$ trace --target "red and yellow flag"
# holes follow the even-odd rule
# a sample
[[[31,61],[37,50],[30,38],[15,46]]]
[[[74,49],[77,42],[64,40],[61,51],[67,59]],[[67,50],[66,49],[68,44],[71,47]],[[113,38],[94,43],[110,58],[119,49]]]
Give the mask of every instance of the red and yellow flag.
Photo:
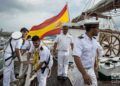
[[[64,8],[62,10],[58,15],[46,20],[42,23],[36,26],[33,26],[30,30],[28,34],[29,35],[33,36],[36,35],[37,35],[41,38],[46,37],[44,36],[59,34],[60,32],[60,28],[62,23],[70,22],[69,21],[69,15],[67,5],[67,3]]]

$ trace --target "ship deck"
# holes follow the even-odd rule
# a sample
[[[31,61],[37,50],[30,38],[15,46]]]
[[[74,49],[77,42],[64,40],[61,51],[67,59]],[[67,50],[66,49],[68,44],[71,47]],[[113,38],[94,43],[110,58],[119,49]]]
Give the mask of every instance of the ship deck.
[[[52,69],[51,75],[48,79],[47,82],[47,86],[72,86],[72,84],[70,80],[69,79],[65,80],[67,81],[57,80],[57,61],[54,60],[54,63]],[[112,81],[100,81],[98,76],[98,86],[120,86],[120,80]],[[2,84],[2,77],[4,76],[0,76],[0,86],[4,86]],[[96,74],[97,74],[97,73],[96,72]]]
[[[69,79],[68,79],[65,81],[61,80],[57,80],[57,63],[54,59],[54,62],[52,70],[51,76],[48,80],[47,82],[47,86],[72,86],[72,85]]]
[[[61,81],[57,80],[57,61],[54,60],[54,62],[52,70],[51,76],[48,80],[47,82],[47,86],[72,86],[72,84],[70,80],[68,79],[65,81]],[[120,86],[120,80],[106,81],[101,80],[103,81],[101,81],[98,76],[98,72],[96,72],[97,77],[98,81],[98,86]]]

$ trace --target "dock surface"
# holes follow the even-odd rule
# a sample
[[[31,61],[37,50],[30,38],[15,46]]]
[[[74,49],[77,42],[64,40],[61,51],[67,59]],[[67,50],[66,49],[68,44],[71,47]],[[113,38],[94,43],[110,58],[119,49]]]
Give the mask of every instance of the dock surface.
[[[68,79],[65,81],[61,80],[57,80],[57,63],[54,59],[54,63],[52,69],[51,75],[48,79],[47,82],[47,86],[72,86],[72,85],[69,79]],[[120,86],[120,80],[116,81],[100,81],[98,77],[98,86]],[[4,76],[0,76],[0,86],[3,86],[2,81],[2,77]]]
[[[57,63],[54,59],[54,63],[52,68],[51,77],[48,78],[47,82],[47,86],[72,86],[72,85],[69,79],[68,79],[65,81],[61,80],[57,80]]]

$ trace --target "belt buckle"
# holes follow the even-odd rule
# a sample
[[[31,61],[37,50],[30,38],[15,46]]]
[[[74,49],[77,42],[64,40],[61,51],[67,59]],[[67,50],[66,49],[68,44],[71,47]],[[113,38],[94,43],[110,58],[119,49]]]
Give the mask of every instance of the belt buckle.
[[[88,70],[92,68],[90,67],[86,67],[87,68],[84,68]]]

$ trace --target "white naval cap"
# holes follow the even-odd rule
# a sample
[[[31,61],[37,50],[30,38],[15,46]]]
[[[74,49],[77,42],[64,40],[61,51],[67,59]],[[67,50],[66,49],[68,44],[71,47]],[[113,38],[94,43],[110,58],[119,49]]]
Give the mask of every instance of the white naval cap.
[[[69,26],[71,24],[67,23],[63,23],[62,26]]]
[[[85,19],[84,24],[99,24],[99,21],[97,20],[86,20]]]
[[[84,22],[84,26],[87,27],[98,27],[99,25],[99,21],[95,20],[87,20]]]
[[[13,32],[11,36],[13,39],[18,39],[22,37],[22,33],[18,31],[14,32]]]
[[[75,26],[81,26],[77,23],[67,22],[69,23],[65,23],[61,26],[66,26],[70,27]]]

